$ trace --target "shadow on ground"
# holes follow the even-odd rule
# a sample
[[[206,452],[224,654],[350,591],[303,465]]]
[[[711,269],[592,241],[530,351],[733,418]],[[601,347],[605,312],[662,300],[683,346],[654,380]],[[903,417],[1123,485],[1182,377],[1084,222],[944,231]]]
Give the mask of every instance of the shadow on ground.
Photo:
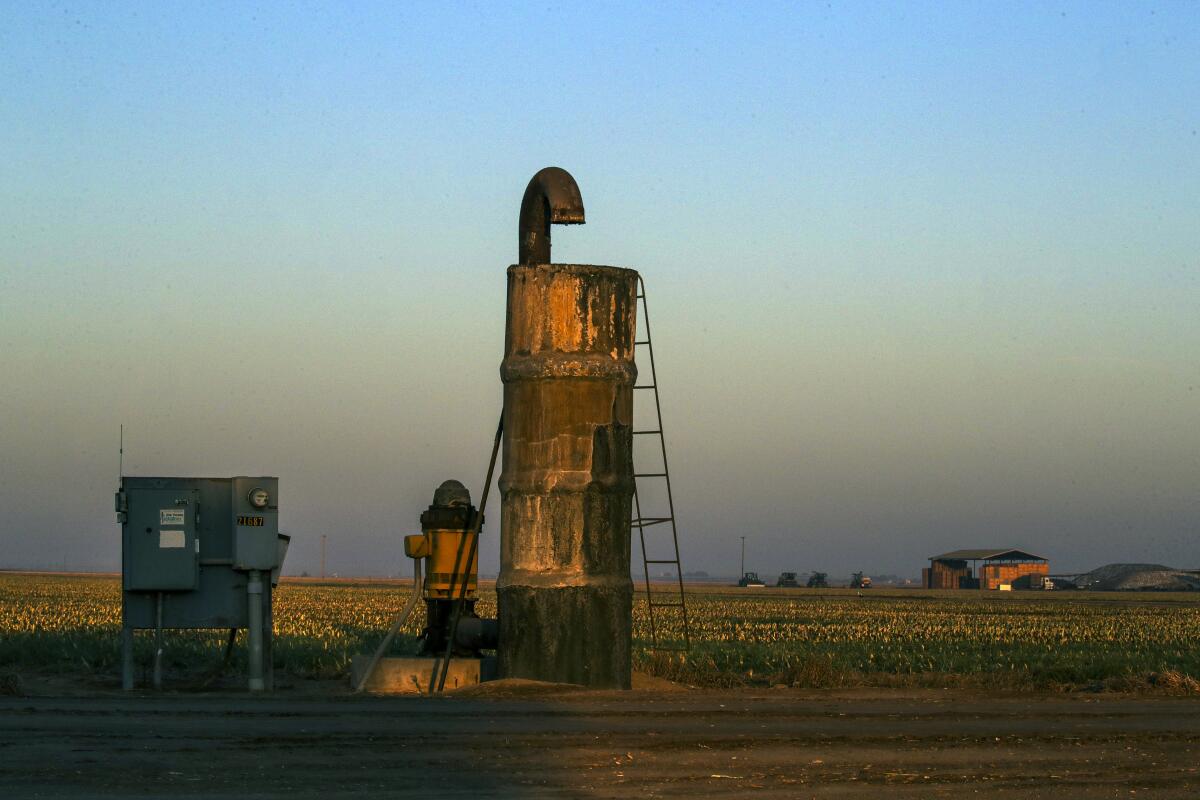
[[[1200,700],[1119,695],[1057,696],[1003,695],[961,691],[815,690],[678,691],[669,686],[625,692],[592,692],[544,686],[491,686],[439,698],[353,696],[341,685],[303,685],[262,698],[231,692],[126,695],[115,691],[65,692],[48,684],[32,687],[40,696],[0,697],[0,781],[5,797],[153,797],[322,798],[360,796],[450,798],[742,796],[762,791],[785,797],[958,797],[965,794],[1004,798],[1145,796],[1188,799],[1200,795],[1195,758],[1200,737]]]

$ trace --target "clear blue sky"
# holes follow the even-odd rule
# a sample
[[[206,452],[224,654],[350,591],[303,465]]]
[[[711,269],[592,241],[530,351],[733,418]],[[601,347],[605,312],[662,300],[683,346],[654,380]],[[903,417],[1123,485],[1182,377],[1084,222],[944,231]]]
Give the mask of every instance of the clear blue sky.
[[[739,535],[748,536],[748,568],[916,573],[928,555],[960,546],[1020,546],[1050,557],[1053,572],[1131,559],[1200,567],[1200,7],[1194,3],[683,5],[574,6],[262,5],[4,3],[0,25],[0,566],[117,567],[119,542],[112,511],[118,424],[125,423],[130,474],[280,474],[292,571],[315,568],[319,535],[329,534],[331,571],[395,572],[406,534],[442,478],[459,477],[478,495],[499,403],[505,267],[515,259],[517,206],[528,176],[549,163],[570,169],[581,185],[589,224],[555,233],[555,260],[632,266],[647,278],[686,568],[734,573]],[[491,525],[482,569],[495,571],[497,525]]]

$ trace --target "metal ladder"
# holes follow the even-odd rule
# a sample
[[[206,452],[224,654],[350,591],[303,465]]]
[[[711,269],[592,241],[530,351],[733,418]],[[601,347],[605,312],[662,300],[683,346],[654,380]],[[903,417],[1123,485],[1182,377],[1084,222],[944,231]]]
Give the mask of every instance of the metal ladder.
[[[634,389],[653,391],[656,426],[652,429],[632,431],[634,436],[657,436],[659,440],[663,471],[641,473],[634,469],[634,516],[630,526],[638,530],[642,549],[647,603],[652,639],[652,648],[656,650],[687,650],[690,646],[690,635],[679,554],[679,547],[662,420],[644,283],[639,274],[637,298],[640,302],[645,331],[644,339],[635,341],[635,363],[637,346],[644,347],[648,357],[650,369],[650,382],[635,384]],[[638,480],[662,480],[665,485],[668,515],[664,517],[643,517],[638,488]],[[656,602],[651,586],[649,570],[651,565],[665,566],[670,564],[675,568],[678,592],[677,597],[665,602]],[[669,559],[650,559],[647,551],[646,528],[669,523],[674,557]],[[659,621],[655,614],[656,609],[678,609],[682,642],[674,641],[667,645],[659,641]]]

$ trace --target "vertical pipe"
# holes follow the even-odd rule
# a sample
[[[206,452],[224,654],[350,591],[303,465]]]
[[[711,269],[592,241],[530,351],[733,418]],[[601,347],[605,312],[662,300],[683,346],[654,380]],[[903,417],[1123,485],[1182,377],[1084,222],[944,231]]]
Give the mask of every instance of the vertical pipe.
[[[273,587],[270,580],[264,581],[265,597],[263,603],[263,625],[264,653],[263,657],[264,681],[265,691],[274,691],[273,645],[274,641],[273,618]]]
[[[155,642],[155,650],[153,664],[153,688],[158,691],[162,686],[162,664],[163,648],[162,635],[163,613],[163,593],[159,591],[156,595]]]
[[[613,267],[523,263],[509,268],[505,356],[500,370],[504,384],[504,439],[501,481],[501,571],[497,582],[499,627],[499,675],[627,689],[631,679],[631,640],[630,515],[633,491],[632,422],[637,272]]]
[[[265,688],[263,676],[263,629],[262,596],[263,588],[260,570],[251,570],[248,574],[247,590],[248,598],[249,684],[249,691],[261,691]]]
[[[387,651],[395,637],[422,596],[423,592],[422,569],[422,558],[414,558],[414,586],[413,591],[408,601],[402,610],[393,621],[392,626],[374,653],[369,663],[354,689],[355,692],[361,692],[370,680],[379,662]],[[433,681],[431,672],[431,686]]]
[[[471,506],[467,507],[468,518],[471,522],[466,536],[460,540],[459,554],[456,558],[453,574],[462,578],[459,590],[459,598],[454,604],[453,616],[447,635],[447,641],[439,675],[436,681],[436,691],[443,692],[456,641],[458,627],[461,619],[463,608],[467,603],[472,584],[478,581],[478,539],[483,517],[483,510],[488,499],[497,457],[502,439],[504,418],[502,412],[496,432],[492,451],[482,492],[478,513],[471,514]],[[461,550],[464,543],[469,547],[465,560],[461,560]],[[430,694],[435,688],[434,673],[431,673]],[[452,598],[455,588],[452,578],[448,593]]]

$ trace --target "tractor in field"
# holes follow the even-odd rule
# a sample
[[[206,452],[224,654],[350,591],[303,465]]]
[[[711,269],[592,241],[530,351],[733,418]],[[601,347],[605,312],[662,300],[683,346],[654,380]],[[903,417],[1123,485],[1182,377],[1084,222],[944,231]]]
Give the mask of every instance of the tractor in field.
[[[742,577],[738,582],[738,587],[764,587],[766,586],[765,582],[761,580],[756,572],[745,572]]]

